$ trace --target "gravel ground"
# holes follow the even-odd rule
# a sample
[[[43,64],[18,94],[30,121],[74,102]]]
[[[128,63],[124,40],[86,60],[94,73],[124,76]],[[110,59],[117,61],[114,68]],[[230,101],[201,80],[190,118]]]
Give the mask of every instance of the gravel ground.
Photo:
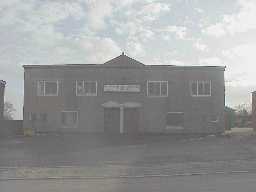
[[[159,174],[174,174],[190,172],[203,172],[212,173],[220,171],[248,171],[256,172],[256,135],[251,131],[242,132],[237,130],[222,136],[141,136],[130,138],[126,136],[118,137],[69,135],[49,136],[38,136],[30,138],[23,137],[3,139],[0,142],[0,178],[22,177],[26,178],[35,177],[44,177],[75,176],[79,177],[102,176],[134,175]]]

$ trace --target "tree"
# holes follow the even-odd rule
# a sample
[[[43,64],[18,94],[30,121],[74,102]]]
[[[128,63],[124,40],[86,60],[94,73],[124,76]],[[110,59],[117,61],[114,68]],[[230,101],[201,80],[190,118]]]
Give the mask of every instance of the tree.
[[[235,107],[236,111],[236,118],[237,126],[240,127],[246,127],[250,124],[251,120],[251,106],[248,104],[241,104]]]
[[[15,114],[13,114],[16,110],[11,102],[6,101],[4,105],[4,119],[8,120],[12,120],[13,119],[13,115]]]

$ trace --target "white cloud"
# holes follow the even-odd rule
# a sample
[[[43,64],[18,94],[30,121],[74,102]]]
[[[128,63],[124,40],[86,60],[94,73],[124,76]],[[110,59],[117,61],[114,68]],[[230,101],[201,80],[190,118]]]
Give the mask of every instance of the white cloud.
[[[102,63],[114,57],[115,57],[121,53],[121,49],[119,47],[113,40],[109,38],[91,37],[84,37],[79,40],[78,41],[78,42],[81,46],[82,50],[85,52],[86,56],[86,62],[93,63]]]
[[[178,39],[185,39],[187,34],[187,28],[185,26],[181,26],[172,25],[168,26],[158,30],[156,31],[162,32],[166,34],[167,33],[174,33]]]
[[[77,1],[43,1],[32,0],[24,2],[23,0],[9,1],[1,0],[0,5],[1,14],[0,21],[0,46],[0,56],[1,60],[0,69],[0,77],[8,82],[8,88],[6,91],[6,98],[14,103],[17,110],[16,118],[21,118],[22,110],[22,85],[23,73],[22,64],[48,64],[71,63],[98,63],[103,62],[121,53],[121,50],[114,40],[108,37],[100,37],[94,36],[88,33],[84,36],[77,39],[74,35],[67,36],[57,30],[56,25],[69,19],[76,20],[83,19],[87,13],[85,12],[82,4]]]
[[[174,65],[181,66],[185,65],[185,62],[184,62],[180,60],[171,60],[170,63],[170,65]]]
[[[200,8],[196,7],[198,8],[194,8],[195,11],[200,14],[204,13],[204,10]]]
[[[165,3],[156,2],[152,2],[152,3],[147,4],[138,12],[137,17],[140,17],[144,22],[147,21],[153,21],[157,19],[161,14],[165,12],[170,11],[170,5]]]
[[[99,0],[96,0],[92,1],[88,1],[87,4],[87,11],[88,11],[87,15],[88,23],[90,28],[95,31],[103,29],[105,26],[105,21],[106,17],[110,17],[112,15],[113,9],[113,0],[105,0],[103,1]]]
[[[203,30],[203,33],[205,33],[211,36],[220,37],[226,34],[226,31],[224,25],[225,24],[219,23],[212,25]]]
[[[236,14],[225,15],[223,16],[221,21],[215,24],[209,26],[205,29],[202,31],[207,34],[218,37],[228,34],[233,35],[237,33],[246,32],[249,30],[255,30],[256,28],[256,1],[254,0],[238,0],[238,4],[240,7],[240,11]]]
[[[214,66],[223,66],[224,64],[224,62],[218,57],[208,57],[204,58],[200,58],[199,61],[199,65],[203,65]]]
[[[134,41],[130,41],[132,42],[128,42],[126,47],[126,51],[133,57],[141,57],[145,56],[145,49],[141,43]]]
[[[193,47],[197,49],[197,50],[204,51],[202,52],[208,51],[208,46],[206,44],[199,42],[201,41],[196,41],[193,45]]]
[[[256,48],[256,44],[243,44],[236,46],[233,48],[225,50],[221,53],[226,61],[227,65],[227,77],[230,84],[235,85],[240,85],[245,86],[252,85],[256,85],[255,76],[256,72],[256,68],[255,64],[256,58],[255,52]]]
[[[110,21],[113,26],[115,31],[118,35],[123,36],[124,44],[123,48],[130,54],[133,56],[141,56],[145,54],[144,45],[153,40],[159,32],[153,27],[153,23],[162,16],[170,10],[170,3],[157,2],[148,0],[137,1],[139,0],[133,0],[132,2],[126,3],[123,9],[118,9],[120,14],[122,15],[122,20],[114,16],[110,18]],[[133,6],[129,8],[131,9],[127,9],[127,5],[131,6],[131,3]]]

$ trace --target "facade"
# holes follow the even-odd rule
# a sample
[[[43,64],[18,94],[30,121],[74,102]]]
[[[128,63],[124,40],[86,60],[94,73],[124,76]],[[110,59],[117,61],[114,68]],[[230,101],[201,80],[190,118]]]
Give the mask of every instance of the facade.
[[[4,95],[6,82],[2,80],[0,80],[0,120],[3,120],[4,118]]]
[[[253,92],[252,93],[252,125],[253,127],[255,131],[256,129],[256,91],[255,91]]]
[[[220,133],[224,131],[224,97],[225,93],[224,80],[224,75],[225,67],[219,66],[197,66],[145,65],[123,54],[115,58],[102,64],[38,65],[25,65],[24,90],[24,127],[29,128],[33,128],[37,132],[70,132],[125,133],[131,134],[144,133]]]

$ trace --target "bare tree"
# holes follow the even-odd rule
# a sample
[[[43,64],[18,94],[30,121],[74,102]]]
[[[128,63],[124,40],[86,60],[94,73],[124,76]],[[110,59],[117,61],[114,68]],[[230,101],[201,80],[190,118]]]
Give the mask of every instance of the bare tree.
[[[7,101],[6,101],[4,105],[4,119],[8,120],[12,120],[13,119],[13,115],[15,114],[13,114],[16,110],[11,102]]]

